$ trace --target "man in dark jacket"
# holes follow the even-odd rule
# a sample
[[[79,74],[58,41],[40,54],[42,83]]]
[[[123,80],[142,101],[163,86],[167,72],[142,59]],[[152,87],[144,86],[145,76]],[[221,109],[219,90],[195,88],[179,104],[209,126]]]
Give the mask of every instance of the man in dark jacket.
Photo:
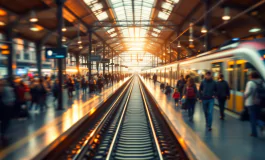
[[[200,95],[200,99],[202,102],[205,115],[206,123],[206,125],[209,131],[213,130],[212,129],[212,119],[213,115],[214,99],[216,95],[216,82],[212,79],[212,75],[210,71],[207,71],[205,75],[205,79],[201,82],[199,90]]]
[[[216,95],[218,100],[220,113],[220,119],[223,120],[224,120],[225,114],[224,116],[225,104],[226,100],[230,98],[230,89],[228,84],[227,81],[224,80],[224,78],[223,74],[220,74],[219,77],[219,79],[217,83],[217,91]]]
[[[181,75],[179,80],[177,82],[176,88],[177,88],[180,94],[180,98],[182,98],[183,89],[186,83],[186,82],[183,75]]]

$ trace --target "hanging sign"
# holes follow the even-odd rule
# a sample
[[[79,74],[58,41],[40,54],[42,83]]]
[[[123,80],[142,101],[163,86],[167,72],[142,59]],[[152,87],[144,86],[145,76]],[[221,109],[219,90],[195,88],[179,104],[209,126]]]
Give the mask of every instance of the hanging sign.
[[[62,59],[67,57],[67,53],[68,51],[67,47],[64,47],[60,48],[47,48],[45,49],[45,53],[46,59]]]

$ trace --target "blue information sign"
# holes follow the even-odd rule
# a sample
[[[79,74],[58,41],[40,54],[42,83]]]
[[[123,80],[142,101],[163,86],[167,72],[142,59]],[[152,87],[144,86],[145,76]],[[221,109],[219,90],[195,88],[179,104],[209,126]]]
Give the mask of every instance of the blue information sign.
[[[62,59],[67,57],[67,51],[68,53],[67,47],[64,47],[60,48],[47,48],[45,49],[45,53],[46,59]]]

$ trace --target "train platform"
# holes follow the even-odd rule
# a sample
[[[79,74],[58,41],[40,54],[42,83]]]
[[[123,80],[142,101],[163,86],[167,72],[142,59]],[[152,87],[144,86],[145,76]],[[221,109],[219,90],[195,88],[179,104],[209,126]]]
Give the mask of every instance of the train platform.
[[[197,102],[195,109],[194,118],[194,123],[188,121],[188,113],[176,107],[174,101],[170,96],[166,96],[160,89],[159,82],[155,86],[152,80],[146,79],[142,79],[145,84],[157,102],[163,115],[177,136],[179,140],[186,152],[192,154],[196,159],[205,160],[225,159],[234,160],[261,160],[265,159],[264,151],[265,145],[265,136],[263,135],[258,138],[254,138],[249,136],[250,132],[250,126],[249,122],[243,122],[239,120],[239,116],[227,111],[226,112],[226,117],[224,121],[219,120],[219,111],[217,107],[215,107],[213,119],[213,129],[210,133],[206,128],[203,110],[201,104]]]
[[[80,123],[84,117],[88,116],[94,113],[100,105],[106,101],[120,86],[126,82],[130,78],[125,78],[124,80],[109,86],[104,89],[101,93],[89,94],[83,94],[82,90],[79,91],[79,94],[75,93],[75,97],[71,100],[69,99],[65,90],[64,95],[64,110],[60,111],[56,110],[52,99],[49,99],[47,103],[48,107],[46,111],[38,113],[30,113],[30,119],[26,120],[12,120],[7,134],[9,139],[8,146],[1,148],[0,153],[0,159],[6,159],[10,160],[15,159],[31,159],[48,146],[58,143],[64,139],[63,135],[73,128],[74,128],[75,124]]]

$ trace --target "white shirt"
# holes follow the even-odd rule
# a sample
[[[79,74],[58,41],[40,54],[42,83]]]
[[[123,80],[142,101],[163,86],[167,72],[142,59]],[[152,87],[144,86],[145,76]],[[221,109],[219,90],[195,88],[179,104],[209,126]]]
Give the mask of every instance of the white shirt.
[[[256,79],[258,80],[248,81],[246,87],[244,94],[245,97],[246,97],[247,96],[247,97],[248,98],[245,98],[245,106],[247,106],[245,107],[251,106],[255,104],[254,101],[254,97],[255,99],[254,94],[255,96],[255,91],[257,87],[256,83],[252,81],[256,81],[257,83],[261,83],[261,80],[260,79]],[[264,83],[263,84],[264,86]],[[250,95],[248,96],[247,95]]]

